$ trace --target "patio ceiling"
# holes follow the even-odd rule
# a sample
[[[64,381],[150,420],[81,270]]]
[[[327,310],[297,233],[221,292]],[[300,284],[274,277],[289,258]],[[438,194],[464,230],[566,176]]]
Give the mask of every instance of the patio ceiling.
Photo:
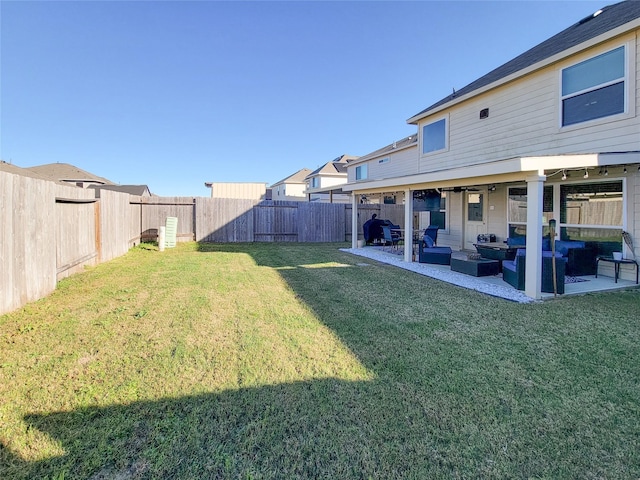
[[[621,153],[587,154],[521,157],[419,174],[342,185],[342,190],[346,193],[350,192],[359,193],[381,193],[393,190],[465,187],[493,183],[523,182],[532,175],[538,176],[552,170],[606,166],[620,164],[627,164],[640,163],[640,152],[626,152]]]

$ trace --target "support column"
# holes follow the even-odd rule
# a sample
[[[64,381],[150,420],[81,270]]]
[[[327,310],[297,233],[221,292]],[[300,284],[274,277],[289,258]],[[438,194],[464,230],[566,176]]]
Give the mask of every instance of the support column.
[[[409,262],[413,262],[413,194],[411,189],[404,190],[405,206],[404,214],[405,212],[404,225],[405,229],[404,236],[405,239],[404,244],[404,261]]]
[[[352,219],[351,223],[352,237],[351,248],[357,248],[358,232],[358,203],[357,198],[359,197],[356,192],[352,192]]]
[[[526,178],[527,184],[527,220],[526,245],[525,295],[535,299],[541,299],[542,265],[542,238],[543,216],[543,202],[544,184],[546,176],[538,174]]]

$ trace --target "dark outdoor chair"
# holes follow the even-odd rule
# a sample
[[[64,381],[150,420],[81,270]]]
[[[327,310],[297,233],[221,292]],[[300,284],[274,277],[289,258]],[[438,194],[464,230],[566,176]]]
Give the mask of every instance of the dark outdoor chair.
[[[430,225],[425,231],[419,250],[419,262],[422,263],[438,264],[443,265],[450,265],[452,250],[450,247],[440,247],[436,246],[436,242],[438,229],[438,226]]]
[[[503,270],[503,280],[519,290],[525,290],[525,279],[526,249],[518,249],[514,260],[505,260],[502,262]],[[553,279],[552,252],[547,251],[543,251],[542,266],[542,278],[541,291],[547,293],[553,293]],[[565,278],[566,260],[560,253],[556,253],[556,286],[558,294],[564,294],[565,288]]]
[[[399,242],[403,242],[404,238],[391,230],[391,227],[384,225],[382,227],[385,244],[387,246],[391,246],[391,248],[397,248]]]
[[[429,236],[433,241],[433,245],[437,245],[437,239],[438,231],[439,227],[436,225],[430,225],[425,229],[424,236]]]

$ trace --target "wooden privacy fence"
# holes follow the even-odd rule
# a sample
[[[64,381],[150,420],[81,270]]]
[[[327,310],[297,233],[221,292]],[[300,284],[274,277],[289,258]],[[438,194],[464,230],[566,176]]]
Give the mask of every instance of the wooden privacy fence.
[[[305,202],[267,201],[258,202],[250,200],[197,198],[195,205],[195,241],[220,243],[241,242],[341,242],[350,241],[352,237],[351,227],[352,209],[350,204],[309,203]],[[362,225],[375,213],[381,218],[386,218],[397,224],[403,224],[404,210],[403,205],[359,205],[358,210],[358,237],[362,238]]]
[[[83,189],[0,171],[0,315],[51,293],[59,280],[85,268],[120,256],[142,241],[156,239],[159,226],[165,225],[167,217],[178,217],[177,241],[228,242],[343,242],[351,240],[351,204],[263,201],[182,197],[140,197],[108,190]],[[362,224],[375,213],[398,224],[403,224],[403,205],[360,205],[358,209],[358,234],[362,239]]]

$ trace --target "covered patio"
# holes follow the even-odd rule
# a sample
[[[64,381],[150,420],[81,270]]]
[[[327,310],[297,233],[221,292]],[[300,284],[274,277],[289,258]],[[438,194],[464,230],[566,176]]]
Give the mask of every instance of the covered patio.
[[[403,227],[414,223],[414,208],[412,200],[416,191],[480,192],[475,196],[485,195],[484,213],[479,222],[466,221],[471,217],[469,202],[458,202],[455,208],[448,204],[449,232],[445,232],[442,245],[448,245],[454,250],[471,251],[475,249],[470,239],[481,233],[498,233],[500,243],[508,239],[513,221],[509,207],[509,189],[516,187],[523,191],[524,204],[519,205],[524,213],[518,220],[521,230],[526,232],[526,250],[534,253],[526,256],[526,277],[524,294],[532,299],[541,299],[547,296],[541,289],[543,238],[550,219],[559,220],[559,228],[555,233],[560,240],[560,229],[579,229],[584,227],[596,229],[611,229],[612,235],[627,229],[627,204],[631,200],[627,188],[627,165],[637,165],[640,161],[639,152],[560,155],[534,157],[521,157],[464,167],[393,178],[357,182],[343,186],[343,190],[352,192],[353,211],[357,212],[358,202],[362,195],[379,194],[390,191],[401,191],[404,198],[404,218]],[[564,212],[560,195],[561,185],[591,182],[597,174],[602,180],[611,182],[616,177],[618,209],[615,223],[610,226],[608,218],[603,218],[602,224],[581,220],[572,223],[570,216],[563,218]],[[404,249],[403,259],[408,264],[412,263],[413,249],[408,242]],[[546,187],[556,185],[555,194],[548,200]],[[357,248],[357,236],[352,236],[352,250]],[[625,257],[634,253],[621,245]],[[584,288],[573,286],[567,293]],[[555,206],[550,210],[546,209],[549,201]],[[355,215],[352,230],[357,231]],[[473,227],[472,222],[478,225],[477,232]],[[487,209],[490,194],[491,208]]]
[[[529,303],[537,300],[511,286],[502,279],[501,274],[492,276],[475,277],[461,273],[451,271],[450,265],[438,265],[404,261],[403,256],[381,248],[368,246],[370,247],[342,249],[343,251],[366,258],[391,265],[452,284],[477,291],[489,295],[520,303]],[[637,287],[634,281],[619,279],[616,284],[613,277],[600,275],[596,278],[592,275],[579,277],[577,281],[565,284],[565,293],[557,296],[559,298],[569,295],[578,295]],[[540,300],[554,299],[553,293],[541,293]],[[466,258],[466,252],[454,251],[451,257]]]

